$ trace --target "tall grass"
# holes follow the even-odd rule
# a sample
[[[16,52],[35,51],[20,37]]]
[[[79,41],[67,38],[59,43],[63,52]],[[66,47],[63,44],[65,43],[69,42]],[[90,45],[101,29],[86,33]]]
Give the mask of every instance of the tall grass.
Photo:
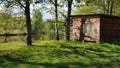
[[[116,44],[102,43],[95,43],[87,42],[83,43],[78,41],[62,41],[64,40],[57,41],[53,40],[51,41],[35,41],[33,44],[33,46],[25,46],[25,44],[20,42],[15,42],[1,43],[0,46],[0,68],[119,68],[120,66],[120,45]]]

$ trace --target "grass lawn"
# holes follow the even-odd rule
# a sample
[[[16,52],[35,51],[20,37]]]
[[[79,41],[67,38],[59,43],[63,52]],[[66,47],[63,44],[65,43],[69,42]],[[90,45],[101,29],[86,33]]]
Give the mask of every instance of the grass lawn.
[[[76,41],[71,41],[67,42],[63,41],[35,41],[33,44],[33,46],[26,46],[25,43],[21,42],[16,42],[0,43],[0,68],[120,68],[120,45],[118,44],[100,43],[101,44],[95,43],[91,43],[89,42],[83,43]]]

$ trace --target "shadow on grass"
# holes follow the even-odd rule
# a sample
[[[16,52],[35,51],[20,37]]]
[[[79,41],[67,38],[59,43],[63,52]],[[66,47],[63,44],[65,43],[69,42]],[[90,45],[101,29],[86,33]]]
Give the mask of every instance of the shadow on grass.
[[[42,63],[34,62],[30,62],[22,60],[17,59],[12,57],[9,55],[5,55],[1,56],[0,57],[4,58],[3,57],[6,59],[6,60],[17,63],[18,64],[22,64],[35,65],[44,66],[46,68],[75,68],[71,66],[73,65],[77,66],[75,67],[78,68],[82,67],[83,68],[83,67],[88,65],[81,63],[78,62],[74,63],[68,63],[70,62],[66,63]]]
[[[1,59],[1,57],[11,62],[13,62],[17,64],[24,64],[31,65],[36,66],[34,65],[40,66],[44,66],[46,68],[114,68],[108,63],[98,63],[100,62],[92,63],[88,64],[80,62],[67,62],[53,63],[45,63],[35,62],[31,62],[23,60],[18,59],[10,56],[11,55],[2,55],[4,56],[0,56]]]

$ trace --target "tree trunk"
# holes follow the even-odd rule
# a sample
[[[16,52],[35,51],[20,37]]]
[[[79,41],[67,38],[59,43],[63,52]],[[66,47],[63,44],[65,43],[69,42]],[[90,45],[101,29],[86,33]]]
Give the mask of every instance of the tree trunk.
[[[84,27],[83,29],[86,19],[85,17],[81,19],[81,24],[80,28],[81,26],[80,36],[80,40],[83,41],[84,41],[84,32],[83,34],[84,30],[83,32]]]
[[[25,11],[26,19],[27,31],[27,45],[32,45],[32,31],[31,24],[30,11],[30,2],[31,1],[27,0],[26,0],[25,4],[26,2]]]
[[[113,2],[111,0],[110,6],[110,10],[109,14],[112,15],[113,13]]]
[[[5,33],[4,43],[5,42],[7,42],[7,33]]]
[[[113,14],[113,5],[112,1],[108,1],[108,11],[107,9],[108,12],[107,13],[111,15]]]
[[[56,40],[59,40],[59,36],[58,27],[58,13],[57,4],[57,0],[55,0],[55,15],[56,19],[55,28],[55,32]]]
[[[68,6],[67,17],[65,26],[66,34],[65,32],[66,36],[66,39],[64,40],[70,40],[70,21],[71,9],[73,0],[68,0]]]
[[[55,25],[55,36],[56,40],[59,40],[58,28],[58,24],[56,22]]]

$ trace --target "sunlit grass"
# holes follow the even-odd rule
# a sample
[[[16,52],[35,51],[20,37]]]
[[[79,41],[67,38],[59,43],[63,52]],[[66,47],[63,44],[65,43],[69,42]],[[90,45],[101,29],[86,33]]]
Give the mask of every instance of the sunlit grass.
[[[20,48],[26,45],[25,43],[21,42],[9,42],[5,43],[0,43],[0,50],[15,50]]]
[[[83,43],[78,41],[65,41],[61,40],[59,41],[53,40],[51,41],[48,40],[44,41],[37,41],[33,42],[33,46],[25,46],[25,43],[21,42],[16,42],[0,43],[0,68],[119,68],[120,66],[120,46],[119,44],[99,43],[95,43],[87,42]]]

